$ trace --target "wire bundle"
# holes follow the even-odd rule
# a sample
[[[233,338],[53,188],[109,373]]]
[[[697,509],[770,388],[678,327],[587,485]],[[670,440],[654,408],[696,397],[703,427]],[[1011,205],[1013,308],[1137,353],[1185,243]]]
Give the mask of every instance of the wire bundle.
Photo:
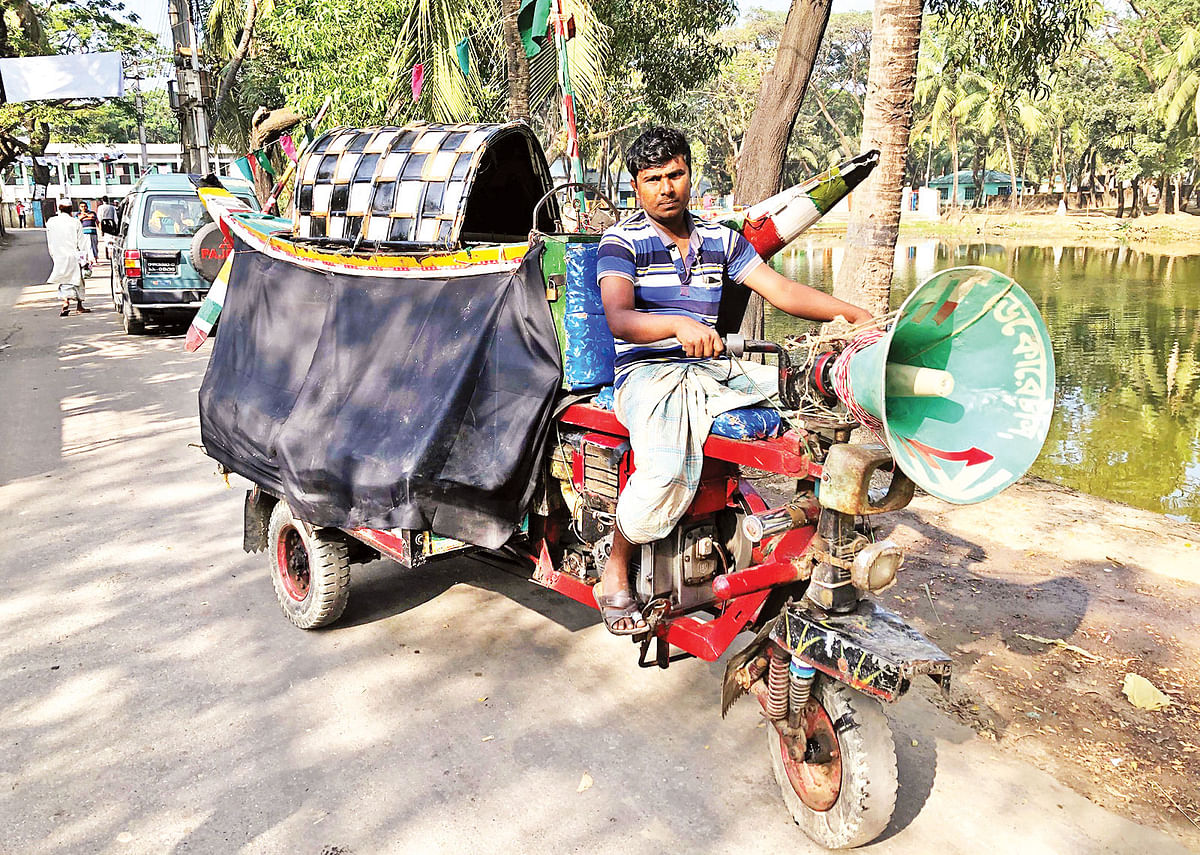
[[[883,330],[875,329],[865,331],[850,341],[831,367],[830,376],[836,396],[846,407],[853,419],[873,432],[877,438],[881,438],[883,429],[882,421],[862,407],[856,398],[850,378],[849,366],[855,355],[875,344],[887,334]]]

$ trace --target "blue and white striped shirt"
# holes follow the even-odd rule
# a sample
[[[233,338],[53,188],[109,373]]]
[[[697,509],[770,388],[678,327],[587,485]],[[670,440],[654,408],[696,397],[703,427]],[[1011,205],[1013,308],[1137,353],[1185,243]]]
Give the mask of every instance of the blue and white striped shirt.
[[[687,259],[682,258],[673,240],[641,210],[605,231],[598,250],[597,277],[616,276],[630,281],[634,287],[634,309],[652,314],[683,315],[715,328],[720,304],[724,275],[740,284],[762,261],[744,236],[722,225],[695,220],[688,215],[692,230]],[[629,343],[616,338],[615,385],[620,386],[626,373],[636,364],[667,361],[700,361],[686,357],[678,341],[672,338],[644,344]]]

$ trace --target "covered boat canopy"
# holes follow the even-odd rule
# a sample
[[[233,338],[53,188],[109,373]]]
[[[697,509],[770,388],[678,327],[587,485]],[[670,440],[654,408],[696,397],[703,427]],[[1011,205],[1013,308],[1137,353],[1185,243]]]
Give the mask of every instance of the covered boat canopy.
[[[526,124],[518,122],[503,124],[419,124],[397,127],[335,129],[318,138],[297,166],[294,237],[336,245],[375,248],[413,249],[415,245],[451,249],[478,242],[515,242],[527,240],[537,202],[552,189],[552,181],[540,143]],[[537,226],[540,231],[553,232],[556,210],[552,201],[543,208]]]

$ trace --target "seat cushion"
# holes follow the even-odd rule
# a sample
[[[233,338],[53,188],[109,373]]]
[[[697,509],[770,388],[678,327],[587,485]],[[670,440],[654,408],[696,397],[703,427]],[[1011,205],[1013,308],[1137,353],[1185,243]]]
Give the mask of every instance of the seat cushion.
[[[759,439],[773,436],[779,433],[781,421],[778,411],[768,407],[745,407],[728,411],[719,415],[714,419],[711,429],[711,434],[736,440]],[[614,407],[614,391],[612,386],[605,386],[597,394],[592,403],[599,408],[612,411]]]
[[[615,340],[608,326],[597,281],[596,263],[599,244],[594,243],[567,243],[565,250],[565,299],[563,329],[565,337],[564,356],[564,378],[568,389],[574,391],[610,384],[614,381]]]

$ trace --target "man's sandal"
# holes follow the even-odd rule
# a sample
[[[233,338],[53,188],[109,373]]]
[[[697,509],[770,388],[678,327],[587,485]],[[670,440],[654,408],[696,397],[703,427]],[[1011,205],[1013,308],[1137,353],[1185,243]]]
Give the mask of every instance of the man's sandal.
[[[593,588],[594,597],[607,630],[614,635],[622,636],[638,634],[647,631],[647,626],[636,601],[628,591],[621,591],[612,595],[601,594],[601,583],[597,583]],[[615,628],[616,624],[623,619],[628,619],[631,625],[622,629]]]
[[[59,317],[67,317],[70,311],[69,307],[63,306],[60,310]]]

